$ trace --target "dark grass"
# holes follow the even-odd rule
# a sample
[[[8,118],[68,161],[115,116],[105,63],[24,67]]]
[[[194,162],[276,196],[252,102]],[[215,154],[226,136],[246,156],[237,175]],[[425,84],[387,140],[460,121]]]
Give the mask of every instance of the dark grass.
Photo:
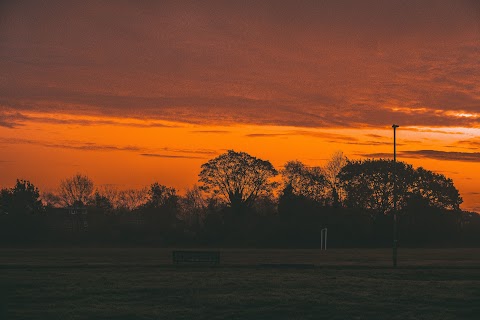
[[[222,250],[222,267],[171,267],[171,250],[161,249],[2,249],[0,259],[0,319],[480,319],[480,249],[401,250],[399,269],[394,270],[388,267],[390,250],[333,250],[322,254],[314,250]],[[282,263],[314,263],[316,268],[278,268],[273,266]],[[260,268],[262,262],[274,265]]]

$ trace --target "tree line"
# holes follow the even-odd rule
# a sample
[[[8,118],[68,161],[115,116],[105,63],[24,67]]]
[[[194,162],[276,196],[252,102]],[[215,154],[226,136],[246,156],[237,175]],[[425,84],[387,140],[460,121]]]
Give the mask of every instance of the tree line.
[[[276,247],[318,247],[322,228],[329,228],[329,244],[336,247],[389,246],[392,240],[392,220],[394,193],[396,191],[400,246],[480,246],[480,215],[460,210],[462,199],[452,180],[440,174],[402,162],[383,159],[349,160],[340,152],[335,153],[324,167],[310,167],[299,161],[289,161],[279,171],[267,160],[260,159],[243,152],[230,150],[202,164],[198,179],[199,185],[195,185],[180,196],[175,189],[156,182],[145,188],[122,190],[107,186],[96,187],[90,178],[81,174],[62,180],[56,192],[41,193],[29,180],[18,180],[12,188],[5,188],[0,191],[0,241],[4,244],[26,243],[43,244],[102,244],[180,246],[253,246]]]

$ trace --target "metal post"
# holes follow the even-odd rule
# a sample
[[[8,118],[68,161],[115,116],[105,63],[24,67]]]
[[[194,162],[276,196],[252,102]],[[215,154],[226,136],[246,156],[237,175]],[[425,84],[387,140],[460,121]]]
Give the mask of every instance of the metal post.
[[[394,131],[394,157],[393,180],[393,258],[392,256],[393,263],[393,267],[396,268],[397,266],[397,235],[398,231],[397,226],[397,201],[396,178],[396,130],[399,126],[393,123],[392,127]]]

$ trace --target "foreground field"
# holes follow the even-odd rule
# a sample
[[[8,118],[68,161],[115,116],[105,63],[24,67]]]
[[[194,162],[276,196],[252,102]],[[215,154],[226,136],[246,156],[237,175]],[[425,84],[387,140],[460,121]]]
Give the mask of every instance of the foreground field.
[[[0,249],[0,319],[265,319],[477,319],[480,314],[480,249],[420,250],[402,250],[400,256],[401,268],[394,270],[387,267],[390,263],[390,250],[334,250],[324,253],[313,250],[222,250],[222,266],[217,268],[201,267],[171,267],[171,250],[159,249]],[[262,267],[261,263],[314,263],[317,267],[310,269]]]

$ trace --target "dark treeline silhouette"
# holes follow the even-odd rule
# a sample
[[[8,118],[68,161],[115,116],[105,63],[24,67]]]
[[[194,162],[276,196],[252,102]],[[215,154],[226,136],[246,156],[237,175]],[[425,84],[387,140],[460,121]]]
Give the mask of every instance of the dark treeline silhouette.
[[[231,150],[201,165],[199,186],[195,185],[180,196],[175,189],[156,183],[145,189],[119,190],[107,187],[95,188],[93,181],[80,173],[61,182],[57,192],[43,194],[29,181],[18,179],[14,187],[0,190],[0,240],[2,245],[109,245],[184,246],[319,247],[321,228],[329,228],[329,247],[386,247],[392,244],[393,169],[396,164],[400,246],[480,246],[480,214],[460,210],[462,199],[452,180],[442,175],[404,163],[387,160],[348,161],[341,152],[336,153],[324,167],[309,167],[299,161],[288,161],[279,173],[269,161],[253,157],[246,153]]]

